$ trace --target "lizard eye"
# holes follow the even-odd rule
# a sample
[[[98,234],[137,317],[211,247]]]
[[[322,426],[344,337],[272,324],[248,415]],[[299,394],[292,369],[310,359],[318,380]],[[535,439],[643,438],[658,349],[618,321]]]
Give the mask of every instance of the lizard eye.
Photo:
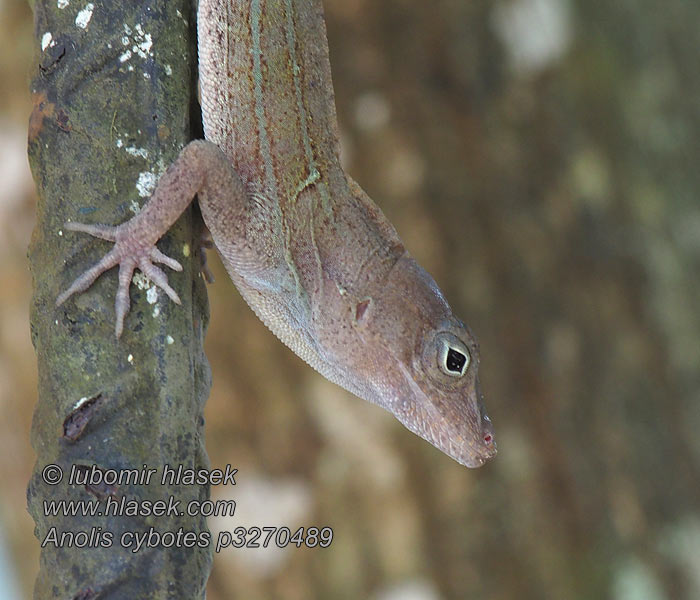
[[[469,352],[464,344],[456,338],[450,335],[449,339],[442,338],[439,343],[438,358],[438,363],[441,370],[446,374],[453,377],[460,377],[464,375],[468,368],[470,361],[470,356]]]
[[[461,374],[465,365],[467,361],[466,356],[462,354],[456,350],[450,348],[447,355],[446,360],[446,366],[448,371]]]

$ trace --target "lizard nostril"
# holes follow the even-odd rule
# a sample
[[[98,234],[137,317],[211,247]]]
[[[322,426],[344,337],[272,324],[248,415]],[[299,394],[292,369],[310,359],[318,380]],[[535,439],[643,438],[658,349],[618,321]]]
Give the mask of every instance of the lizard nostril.
[[[489,458],[495,455],[496,451],[496,445],[493,427],[489,418],[485,415],[483,415],[482,426],[482,438],[484,446],[484,451]]]

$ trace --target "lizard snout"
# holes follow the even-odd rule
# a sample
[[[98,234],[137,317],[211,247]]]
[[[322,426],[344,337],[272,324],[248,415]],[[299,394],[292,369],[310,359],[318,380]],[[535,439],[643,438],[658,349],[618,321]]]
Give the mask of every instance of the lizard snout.
[[[493,426],[488,416],[484,415],[482,419],[482,426],[481,437],[482,443],[481,450],[478,455],[485,461],[489,460],[497,454],[497,446],[496,444]]]

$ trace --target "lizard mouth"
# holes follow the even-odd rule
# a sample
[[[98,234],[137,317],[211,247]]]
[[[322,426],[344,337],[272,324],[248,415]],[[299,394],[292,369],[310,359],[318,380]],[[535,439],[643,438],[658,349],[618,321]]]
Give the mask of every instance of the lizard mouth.
[[[477,468],[482,466],[497,454],[496,442],[492,441],[487,445],[486,445],[477,452],[469,452],[463,459],[456,458],[460,463],[471,468]]]
[[[462,427],[457,428],[451,420],[433,410],[424,410],[412,411],[409,419],[395,413],[404,426],[461,464],[469,468],[477,468],[482,466],[497,454],[497,447],[493,427],[489,418],[485,414],[481,418],[481,425],[477,434],[472,430],[466,430]]]

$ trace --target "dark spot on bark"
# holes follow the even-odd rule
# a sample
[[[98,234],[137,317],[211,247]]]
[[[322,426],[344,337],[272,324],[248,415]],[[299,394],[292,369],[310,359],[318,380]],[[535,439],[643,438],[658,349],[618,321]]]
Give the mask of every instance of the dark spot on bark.
[[[63,423],[63,437],[71,441],[75,441],[80,437],[87,426],[102,406],[105,400],[100,392],[84,402],[67,416]]]
[[[41,91],[32,94],[33,109],[30,118],[28,136],[30,142],[34,141],[39,134],[43,127],[43,123],[44,119],[53,117],[55,113],[55,104],[49,101],[45,91]]]
[[[102,500],[108,497],[116,497],[117,486],[112,484],[108,484],[104,482],[104,477],[102,477],[102,482],[92,484],[89,480],[89,476],[85,475],[88,481],[85,485],[85,490],[95,496],[99,499]],[[76,470],[81,472],[81,474],[86,471],[91,471],[91,467],[84,465],[76,465]],[[98,467],[94,468],[104,473],[104,470]]]
[[[59,128],[60,129],[65,132],[71,132],[72,128],[69,123],[69,118],[67,113],[62,109],[58,109],[56,112],[56,122]]]
[[[58,65],[66,53],[66,47],[64,42],[57,40],[45,50],[42,56],[42,59],[39,65],[39,68],[42,75],[46,75]]]
[[[92,600],[98,596],[98,592],[89,587],[81,590],[75,595],[74,595],[72,600]]]

